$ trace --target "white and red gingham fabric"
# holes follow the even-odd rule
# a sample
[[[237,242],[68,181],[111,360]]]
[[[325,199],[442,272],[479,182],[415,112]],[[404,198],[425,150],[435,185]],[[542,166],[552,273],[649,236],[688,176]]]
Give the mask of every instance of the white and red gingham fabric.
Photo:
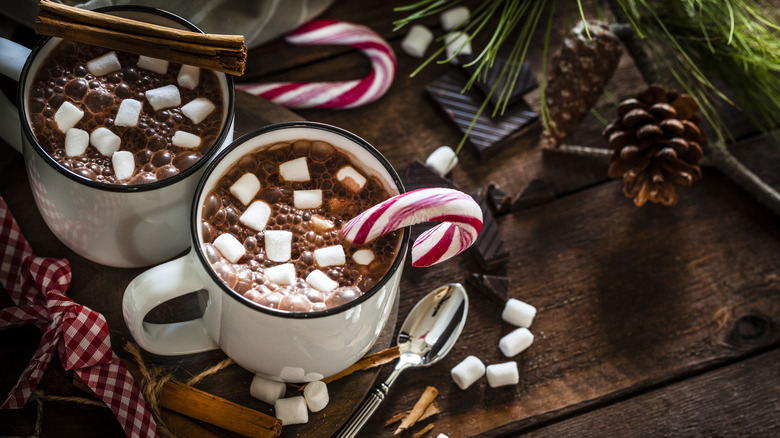
[[[35,257],[4,201],[0,196],[0,282],[17,306],[0,310],[0,330],[34,323],[43,330],[44,334],[33,358],[0,408],[5,409],[22,408],[39,382],[56,349],[64,368],[75,371],[88,386],[109,406],[129,437],[160,437],[157,426],[130,374],[111,349],[108,324],[102,315],[71,300],[65,294],[72,278],[68,260]]]

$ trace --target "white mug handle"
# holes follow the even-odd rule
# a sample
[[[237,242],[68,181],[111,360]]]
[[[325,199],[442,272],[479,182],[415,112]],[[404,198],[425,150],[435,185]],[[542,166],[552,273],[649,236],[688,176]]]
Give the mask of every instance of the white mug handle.
[[[7,39],[0,38],[0,69],[0,73],[18,82],[23,68],[31,50]],[[18,151],[22,151],[21,131],[18,110],[14,104],[0,91],[0,136],[8,143]]]
[[[213,350],[219,347],[209,334],[202,317],[190,321],[165,324],[144,323],[145,316],[153,309],[162,303],[191,292],[195,292],[205,287],[200,271],[200,265],[193,251],[179,258],[154,267],[140,274],[127,286],[123,299],[123,316],[133,338],[146,351],[160,355],[181,355]]]

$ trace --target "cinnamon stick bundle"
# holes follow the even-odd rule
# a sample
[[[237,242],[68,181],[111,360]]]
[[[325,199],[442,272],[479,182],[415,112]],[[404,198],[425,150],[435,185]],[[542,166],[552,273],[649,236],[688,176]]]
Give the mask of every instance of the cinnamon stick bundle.
[[[36,33],[52,36],[105,48],[127,52],[223,72],[234,75],[242,75],[245,69],[247,50],[242,35],[225,35],[209,34],[180,30],[54,3],[48,0],[41,0],[35,24]]]

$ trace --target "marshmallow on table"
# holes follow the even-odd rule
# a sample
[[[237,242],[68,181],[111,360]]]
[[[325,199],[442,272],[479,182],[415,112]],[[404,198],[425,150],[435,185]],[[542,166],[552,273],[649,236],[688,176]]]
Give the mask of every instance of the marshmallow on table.
[[[137,66],[142,69],[154,72],[160,74],[164,74],[167,72],[169,61],[156,58],[141,55],[137,63]]]
[[[265,275],[268,280],[280,285],[294,285],[296,276],[294,265],[291,263],[282,264],[265,269]]]
[[[314,257],[315,261],[320,267],[337,266],[344,265],[346,262],[346,257],[342,245],[330,246],[314,250]]]
[[[525,327],[521,327],[511,332],[500,339],[499,344],[499,348],[506,357],[513,357],[526,349],[533,343],[534,337],[532,333]]]
[[[336,174],[337,179],[347,188],[353,192],[357,193],[365,186],[366,178],[351,166],[347,165],[338,170]]]
[[[89,144],[89,133],[83,130],[76,128],[70,128],[66,133],[64,142],[66,155],[69,157],[79,156],[84,154]]]
[[[96,148],[102,155],[109,157],[119,150],[121,143],[121,138],[105,127],[97,127],[90,135],[90,144]]]
[[[184,148],[190,148],[188,149],[197,148],[201,143],[201,138],[194,134],[183,131],[176,131],[173,136],[171,140],[173,146]]]
[[[307,162],[305,157],[302,157],[279,164],[279,172],[282,179],[286,181],[299,182],[310,181],[310,176]]]
[[[416,24],[411,27],[401,43],[401,47],[408,55],[419,58],[422,58],[427,49],[431,43],[434,37],[433,32],[423,25]]]
[[[485,366],[480,359],[472,355],[470,355],[462,361],[451,370],[451,376],[454,382],[463,390],[467,389],[472,384],[481,378],[485,373]]]
[[[446,10],[440,14],[440,23],[444,31],[449,31],[462,25],[468,22],[470,14],[469,9],[465,6],[459,6]]]
[[[468,34],[458,31],[454,31],[445,36],[445,42],[447,57],[448,59],[452,58],[454,59],[456,55],[472,55],[472,48],[470,43]]]
[[[251,202],[254,197],[258,192],[261,186],[260,182],[254,174],[248,172],[241,176],[235,183],[230,186],[229,190],[242,204],[247,205]]]
[[[369,249],[360,249],[354,253],[352,257],[355,262],[361,265],[367,265],[371,263],[375,257],[373,251]]]
[[[227,233],[223,233],[214,240],[213,244],[227,260],[235,264],[246,252],[244,245],[235,237],[231,234]]]
[[[259,231],[264,230],[267,224],[271,214],[271,207],[266,203],[262,201],[256,201],[251,204],[239,218],[239,221],[245,225]]]
[[[111,157],[113,167],[116,179],[121,181],[132,176],[135,170],[135,162],[134,155],[128,151],[115,151]]]
[[[197,85],[199,81],[200,72],[200,68],[198,67],[187,65],[182,65],[177,77],[177,83],[182,87],[190,89],[194,89]]]
[[[87,62],[86,65],[87,70],[94,76],[103,76],[114,71],[120,70],[122,67],[115,52],[111,51],[99,57],[93,59]]]
[[[314,381],[305,385],[304,390],[304,397],[308,407],[311,412],[318,412],[325,408],[329,401],[329,396],[326,383],[319,381]]]
[[[250,390],[250,395],[253,397],[270,404],[274,404],[276,400],[280,399],[285,395],[286,389],[286,384],[281,382],[270,380],[258,375],[255,375],[251,383]]]
[[[496,387],[517,384],[519,381],[519,374],[516,362],[511,361],[503,363],[490,365],[486,367],[486,374],[489,386],[494,388]]]
[[[121,101],[114,123],[115,126],[121,126],[128,127],[137,126],[142,108],[142,104],[140,101],[132,99],[125,99]]]
[[[275,417],[281,421],[283,426],[294,424],[302,424],[308,422],[308,411],[305,399],[303,396],[296,396],[298,397],[284,398],[277,399],[274,403]]]
[[[193,123],[197,124],[203,121],[216,107],[210,100],[201,97],[193,100],[182,106],[181,111],[187,117],[192,120]]]
[[[448,438],[450,437],[445,434],[441,433],[439,433],[436,438]]]
[[[510,298],[505,304],[505,306],[501,316],[504,321],[519,327],[530,327],[536,314],[536,307],[516,299]]]
[[[280,230],[265,230],[265,250],[267,259],[276,262],[282,262],[290,260],[291,254],[291,248],[292,234],[290,231]]]
[[[76,106],[66,100],[60,106],[54,116],[55,124],[56,122],[58,129],[65,134],[69,129],[73,128],[78,121],[84,116],[84,112]]]
[[[178,106],[181,104],[181,96],[178,88],[173,84],[149,90],[145,92],[146,99],[147,99],[154,110],[157,111]]]
[[[441,146],[431,153],[426,160],[426,165],[430,167],[437,172],[440,176],[444,176],[452,170],[458,162],[457,156],[454,150],[448,146]]]
[[[322,203],[322,190],[316,189],[311,190],[295,190],[293,193],[293,203],[295,208],[304,209],[310,209],[319,208]]]
[[[329,292],[333,290],[338,286],[338,282],[331,279],[323,272],[315,269],[307,276],[305,280],[308,284],[314,288],[323,292]]]

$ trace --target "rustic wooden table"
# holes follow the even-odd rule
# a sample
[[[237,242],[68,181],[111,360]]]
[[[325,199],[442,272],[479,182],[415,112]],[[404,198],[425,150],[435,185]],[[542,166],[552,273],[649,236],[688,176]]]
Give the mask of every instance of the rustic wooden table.
[[[539,148],[538,127],[514,140],[493,157],[482,160],[466,145],[450,178],[466,192],[494,183],[516,196],[535,178],[555,186],[556,198],[535,207],[498,217],[497,226],[512,255],[506,264],[489,273],[510,277],[509,295],[532,304],[539,310],[532,327],[536,342],[515,359],[520,369],[520,384],[491,389],[483,379],[463,392],[450,379],[450,369],[470,354],[489,364],[507,361],[498,348],[498,340],[514,328],[500,319],[501,306],[470,289],[469,318],[460,339],[449,355],[433,367],[405,372],[361,436],[391,436],[395,428],[384,423],[396,413],[410,409],[427,385],[436,386],[441,413],[403,434],[408,437],[428,423],[436,425],[427,437],[443,433],[449,436],[779,436],[780,428],[780,219],[716,170],[704,169],[704,177],[690,188],[679,190],[680,202],[674,207],[648,205],[639,209],[621,194],[621,182],[607,179],[604,159],[552,153]],[[461,135],[426,95],[425,86],[457,66],[432,64],[412,79],[408,76],[420,63],[399,49],[405,31],[392,33],[393,1],[377,2],[370,7],[357,0],[336,2],[322,17],[368,25],[389,40],[398,57],[398,74],[390,91],[377,102],[351,110],[298,110],[295,114],[252,96],[239,94],[236,131],[240,134],[272,121],[301,118],[333,124],[354,132],[375,145],[398,170],[441,145],[457,145]],[[115,351],[129,338],[117,305],[127,283],[142,270],[105,268],[82,259],[62,246],[45,226],[34,205],[20,156],[6,144],[0,144],[0,192],[38,255],[69,258],[74,271],[70,293],[75,300],[108,315]],[[293,48],[280,39],[251,51],[246,81],[358,79],[369,72],[369,63],[359,52],[341,47]],[[42,437],[76,436],[91,437],[121,436],[122,432],[107,409],[47,401],[42,411]],[[390,365],[379,370],[349,377],[331,389],[336,400],[309,425],[286,428],[282,436],[326,436],[343,424],[373,383],[388,374]],[[406,267],[395,328],[419,298],[443,282],[461,281],[480,269],[468,252],[448,262],[426,269]],[[738,140],[732,150],[742,161],[774,187],[780,187],[780,148],[755,132],[739,113],[723,108]],[[0,332],[0,394],[6,395],[36,349],[41,332],[30,326]],[[239,369],[228,369],[205,381],[200,388],[270,414],[272,408],[247,396],[251,375]],[[19,411],[0,411],[0,435],[32,436],[39,413],[34,402]],[[147,356],[149,360],[184,378],[224,358],[220,352],[171,359]],[[606,90],[619,99],[635,94],[644,84],[626,55]],[[54,359],[38,388],[52,395],[82,395],[70,385],[71,377]],[[602,147],[601,123],[590,115],[567,143]],[[611,119],[615,105],[602,97],[595,110]],[[538,75],[541,69],[540,43],[528,55]],[[534,109],[539,110],[538,89],[525,97]],[[12,305],[4,293],[0,305]]]

